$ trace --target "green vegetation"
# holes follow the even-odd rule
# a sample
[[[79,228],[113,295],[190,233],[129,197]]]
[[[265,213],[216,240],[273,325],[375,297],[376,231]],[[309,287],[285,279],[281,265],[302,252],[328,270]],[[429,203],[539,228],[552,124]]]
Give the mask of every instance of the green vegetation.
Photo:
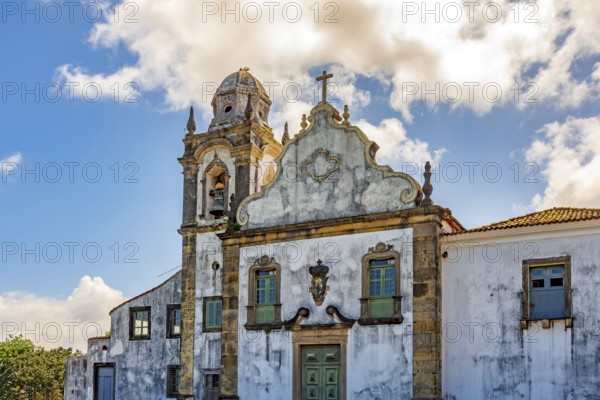
[[[20,337],[10,337],[5,341],[0,343],[0,400],[56,400],[63,399],[63,393],[66,358],[83,354],[70,348],[59,348],[47,350],[39,346],[35,346],[33,342]]]

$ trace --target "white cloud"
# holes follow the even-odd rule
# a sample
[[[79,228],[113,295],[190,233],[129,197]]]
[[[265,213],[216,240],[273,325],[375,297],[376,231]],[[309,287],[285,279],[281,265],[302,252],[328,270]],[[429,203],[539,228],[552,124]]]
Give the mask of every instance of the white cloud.
[[[586,0],[543,0],[517,3],[507,0],[483,2],[473,9],[465,6],[461,9],[451,6],[461,3],[430,0],[419,2],[404,2],[393,0],[316,3],[311,0],[293,2],[297,7],[286,7],[285,3],[270,9],[265,2],[243,1],[214,2],[138,0],[135,9],[121,9],[120,18],[110,18],[94,26],[89,39],[92,46],[117,49],[123,46],[137,58],[136,62],[113,71],[87,72],[80,66],[63,65],[57,71],[63,79],[82,83],[97,81],[106,93],[111,93],[110,85],[136,82],[144,90],[164,90],[167,108],[181,109],[193,102],[210,112],[210,84],[218,84],[226,74],[246,65],[261,80],[281,83],[274,97],[275,115],[288,107],[280,89],[288,82],[299,82],[308,93],[316,87],[307,73],[308,68],[323,65],[333,65],[343,102],[359,107],[369,103],[369,94],[354,89],[356,76],[372,77],[391,87],[391,105],[411,121],[411,104],[424,98],[432,107],[438,102],[450,101],[453,107],[469,107],[479,114],[487,112],[496,105],[514,101],[515,82],[534,81],[539,89],[534,98],[564,107],[577,107],[584,100],[598,93],[598,83],[592,80],[578,80],[569,72],[577,60],[600,54],[600,8]],[[424,89],[437,88],[437,96],[424,96]],[[496,5],[501,5],[501,18],[495,22]],[[418,93],[411,96],[412,83],[417,85]],[[533,77],[523,75],[534,66]],[[301,10],[301,16],[294,22],[296,9]],[[125,22],[126,15],[139,23]],[[437,15],[423,12],[437,8]],[[460,99],[454,100],[457,89],[461,94]],[[457,12],[463,16],[452,23]],[[258,16],[256,4],[262,12]]]
[[[86,352],[87,347],[86,338],[105,334],[110,328],[110,319],[108,313],[111,309],[126,300],[120,291],[111,288],[99,277],[84,276],[68,298],[64,300],[50,297],[40,297],[33,293],[21,292],[8,292],[0,295],[0,319],[1,323],[0,340],[5,340],[8,335],[22,335],[26,338],[34,341],[36,345],[47,347],[72,347]]]
[[[20,165],[23,160],[23,158],[20,152],[16,152],[6,157],[0,159],[0,173],[1,177],[0,182],[2,183],[6,183],[13,179],[13,175],[20,169]]]
[[[557,206],[600,207],[600,187],[597,183],[600,179],[600,117],[584,118],[576,118],[570,117],[563,123],[555,122],[544,125],[539,131],[540,136],[532,142],[526,152],[526,161],[538,164],[547,184],[543,194],[538,193],[532,199],[530,207],[539,210]]]
[[[418,139],[410,139],[401,121],[395,118],[389,118],[381,121],[379,125],[374,125],[363,119],[356,122],[356,125],[360,127],[370,139],[376,142],[380,147],[376,157],[383,162],[408,163],[420,165],[428,161],[435,163],[439,162],[442,155],[446,149],[438,149],[430,152],[428,144]]]

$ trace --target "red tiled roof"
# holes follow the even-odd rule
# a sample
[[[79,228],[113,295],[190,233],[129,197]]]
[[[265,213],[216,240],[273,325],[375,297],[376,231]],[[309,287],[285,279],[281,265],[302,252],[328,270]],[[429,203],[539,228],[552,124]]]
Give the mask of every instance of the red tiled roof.
[[[494,223],[471,229],[454,233],[457,234],[475,232],[480,232],[505,229],[533,226],[561,223],[600,219],[600,208],[582,208],[557,207],[550,209],[531,213]]]

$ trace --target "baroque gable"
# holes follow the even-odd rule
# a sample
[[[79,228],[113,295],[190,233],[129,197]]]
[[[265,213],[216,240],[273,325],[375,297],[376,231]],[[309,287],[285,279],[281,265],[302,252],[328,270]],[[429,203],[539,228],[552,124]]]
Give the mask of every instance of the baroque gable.
[[[245,199],[238,208],[237,219],[243,229],[268,227],[393,211],[415,207],[415,202],[421,192],[420,184],[407,174],[395,172],[388,166],[377,165],[374,159],[378,145],[370,140],[358,127],[350,125],[347,119],[342,122],[337,110],[327,102],[322,102],[313,108],[308,119],[309,125],[303,120],[303,129],[291,140],[287,142],[279,158],[275,160],[277,164],[277,173],[273,181],[260,192]]]

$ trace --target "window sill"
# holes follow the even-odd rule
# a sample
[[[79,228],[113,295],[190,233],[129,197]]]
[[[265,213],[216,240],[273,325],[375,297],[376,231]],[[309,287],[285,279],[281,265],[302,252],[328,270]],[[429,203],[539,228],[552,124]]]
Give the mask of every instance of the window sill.
[[[531,322],[542,321],[542,329],[550,329],[552,325],[551,321],[565,321],[565,328],[573,328],[573,317],[560,317],[562,318],[540,319],[526,319],[520,320],[520,327],[522,331],[528,329]]]
[[[131,341],[138,341],[149,340],[152,338],[149,336],[130,336],[129,339]]]
[[[245,329],[251,331],[256,331],[260,330],[269,331],[276,329],[282,329],[282,324],[283,323],[280,322],[276,323],[270,323],[272,324],[266,323],[257,324],[255,323],[248,323],[244,325]]]
[[[222,328],[220,327],[203,327],[202,332],[205,333],[220,333],[222,332]]]
[[[370,317],[362,318],[362,317],[357,320],[360,325],[376,325],[397,324],[401,324],[403,321],[403,317],[402,316],[398,317]]]

